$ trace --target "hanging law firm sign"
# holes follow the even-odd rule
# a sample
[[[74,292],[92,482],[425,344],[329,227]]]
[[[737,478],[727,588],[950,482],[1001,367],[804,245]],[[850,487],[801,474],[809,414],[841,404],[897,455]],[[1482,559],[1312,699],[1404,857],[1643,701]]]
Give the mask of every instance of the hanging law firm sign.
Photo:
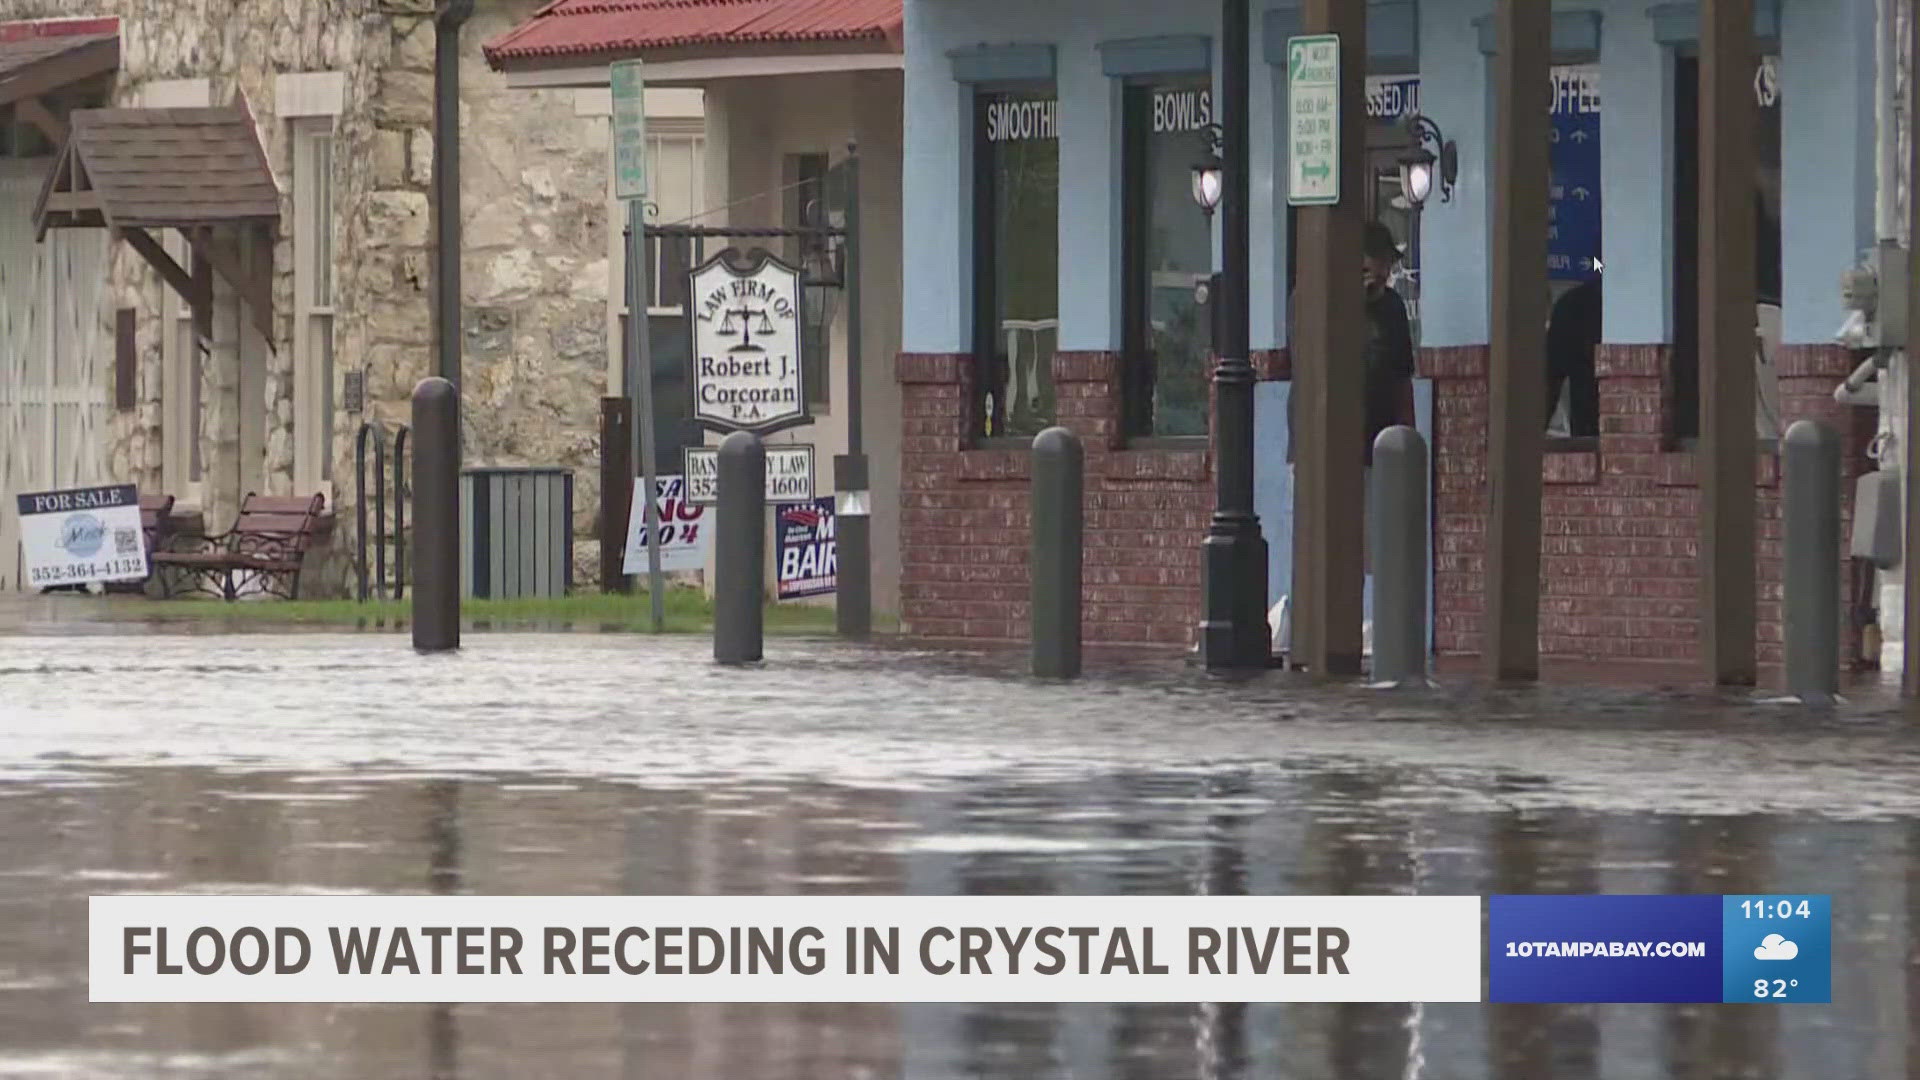
[[[766,251],[757,249],[743,259],[730,248],[690,272],[689,295],[695,298],[695,312],[691,324],[691,379],[694,421],[718,432],[746,431],[763,434],[812,423],[802,376],[801,279],[798,271]]]

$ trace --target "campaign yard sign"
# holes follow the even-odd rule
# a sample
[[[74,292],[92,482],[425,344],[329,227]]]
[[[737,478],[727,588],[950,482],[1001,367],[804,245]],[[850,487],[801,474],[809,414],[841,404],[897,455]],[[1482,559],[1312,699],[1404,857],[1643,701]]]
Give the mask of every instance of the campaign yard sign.
[[[810,504],[780,507],[777,518],[777,595],[779,599],[792,599],[833,593],[836,587],[837,563],[834,497],[817,498]]]
[[[149,575],[136,486],[128,484],[25,494],[16,496],[26,580],[33,588],[144,580]]]
[[[683,477],[676,475],[656,476],[656,521],[659,529],[662,572],[700,570],[704,568],[711,527],[706,508],[689,501]],[[623,570],[627,574],[646,574],[648,569],[644,506],[641,500],[645,480],[636,476],[632,495]]]

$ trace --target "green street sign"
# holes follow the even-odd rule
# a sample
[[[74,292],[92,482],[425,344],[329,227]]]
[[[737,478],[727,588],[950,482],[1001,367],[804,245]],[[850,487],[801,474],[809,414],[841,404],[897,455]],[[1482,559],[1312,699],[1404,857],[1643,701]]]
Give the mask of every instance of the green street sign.
[[[646,196],[646,140],[645,91],[641,60],[625,60],[610,65],[610,82],[612,98],[612,135],[615,197],[621,199],[640,199]]]
[[[1340,60],[1338,35],[1295,36],[1288,40],[1288,125],[1289,173],[1288,200],[1291,205],[1333,205],[1339,203],[1340,111]]]

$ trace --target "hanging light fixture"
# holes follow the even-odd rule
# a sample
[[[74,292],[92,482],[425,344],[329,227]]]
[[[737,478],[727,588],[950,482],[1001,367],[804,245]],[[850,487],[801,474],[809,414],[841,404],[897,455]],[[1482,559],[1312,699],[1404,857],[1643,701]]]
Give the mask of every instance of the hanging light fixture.
[[[1427,202],[1433,191],[1437,180],[1442,202],[1450,202],[1457,177],[1458,163],[1456,144],[1445,139],[1443,133],[1432,120],[1418,114],[1410,114],[1405,122],[1410,141],[1409,148],[1399,156],[1399,170],[1402,193],[1411,208],[1418,210]]]
[[[824,337],[836,314],[841,291],[845,286],[843,236],[821,232],[805,234],[802,239],[801,277],[802,291],[802,315],[810,332],[818,338]],[[802,214],[803,226],[810,229],[841,228],[844,223],[844,214],[824,210],[824,198],[815,198],[807,203]]]
[[[1195,201],[1209,219],[1218,206],[1223,192],[1224,178],[1222,151],[1222,130],[1220,126],[1210,124],[1200,130],[1204,153],[1192,167],[1192,193]]]

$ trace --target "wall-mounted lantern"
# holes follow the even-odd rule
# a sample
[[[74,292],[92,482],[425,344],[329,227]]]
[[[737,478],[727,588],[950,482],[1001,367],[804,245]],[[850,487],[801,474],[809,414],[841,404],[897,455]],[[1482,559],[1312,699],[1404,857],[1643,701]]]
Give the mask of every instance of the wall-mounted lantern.
[[[1212,216],[1222,197],[1224,181],[1222,146],[1222,127],[1210,123],[1199,132],[1203,147],[1202,155],[1192,167],[1192,193],[1194,199],[1208,218]]]
[[[1433,120],[1418,114],[1410,114],[1404,122],[1410,138],[1409,148],[1399,157],[1399,168],[1402,191],[1410,207],[1419,210],[1433,193],[1437,171],[1441,201],[1450,202],[1458,171],[1457,144],[1447,140]]]

